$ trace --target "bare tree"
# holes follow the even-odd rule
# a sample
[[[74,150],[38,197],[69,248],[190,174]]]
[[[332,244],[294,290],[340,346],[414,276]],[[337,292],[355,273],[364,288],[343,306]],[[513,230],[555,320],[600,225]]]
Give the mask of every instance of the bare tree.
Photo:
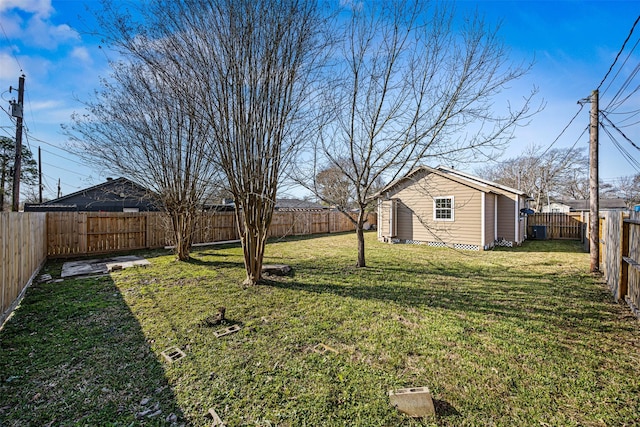
[[[302,113],[309,108],[309,93],[316,65],[323,53],[320,32],[325,27],[315,0],[285,0],[276,2],[262,0],[151,0],[131,14],[104,0],[108,33],[106,37],[122,52],[145,66],[150,73],[160,78],[193,109],[188,116],[207,137],[196,140],[208,142],[208,153],[199,145],[199,160],[219,167],[227,181],[226,187],[233,195],[242,243],[248,284],[256,284],[260,279],[267,233],[270,225],[282,168],[304,139]]]
[[[159,73],[146,63],[138,60],[131,52],[123,51],[129,62],[113,63],[111,80],[103,82],[103,90],[95,94],[95,99],[86,103],[87,114],[73,116],[74,124],[66,131],[74,143],[75,150],[81,157],[107,170],[125,176],[155,192],[158,204],[168,215],[175,245],[176,258],[180,260],[189,259],[196,214],[200,210],[210,188],[216,177],[216,168],[207,159],[210,129],[197,112],[198,107],[187,84],[177,93],[167,72]],[[153,44],[147,44],[145,48],[152,54],[158,54]],[[168,60],[164,67],[172,66]]]
[[[626,204],[630,207],[640,203],[640,173],[634,176],[621,177],[615,180],[613,186],[616,191],[616,195],[617,195],[625,200]]]
[[[345,161],[342,168],[331,166],[324,169],[317,174],[315,181],[316,186],[315,191],[319,199],[338,208],[340,211],[346,211],[355,207],[354,200],[355,189],[352,183],[349,179],[347,175],[343,172],[344,168],[348,168],[348,162]]]
[[[476,16],[466,20],[459,31],[454,29],[452,8],[446,4],[430,7],[427,3],[417,0],[361,3],[345,2],[341,17],[346,23],[341,29],[343,36],[335,56],[337,62],[327,77],[332,82],[323,100],[323,109],[318,118],[319,130],[310,156],[312,164],[294,174],[297,181],[320,196],[318,183],[309,182],[309,177],[318,177],[318,171],[337,168],[353,188],[353,198],[360,215],[351,219],[355,225],[358,243],[358,267],[366,266],[363,227],[366,217],[366,207],[375,197],[377,189],[375,184],[383,179],[389,182],[423,162],[432,161],[459,162],[474,156],[486,156],[490,150],[502,147],[511,137],[511,130],[528,117],[531,94],[524,98],[522,106],[501,115],[493,112],[492,103],[507,85],[525,74],[529,67],[509,65],[506,51],[497,38],[497,30],[489,28]]]
[[[523,191],[533,198],[532,207],[538,209],[552,199],[556,200],[567,199],[588,199],[588,169],[589,161],[585,150],[577,148],[564,148],[545,150],[538,146],[532,145],[520,156],[480,168],[476,171],[479,176]]]
[[[304,138],[305,124],[302,116],[310,106],[310,93],[317,64],[323,53],[321,32],[324,27],[316,0],[285,0],[277,2],[266,0],[196,0],[187,3],[182,18],[184,44],[190,46],[187,61],[192,64],[200,89],[198,94],[202,110],[211,128],[214,143],[211,148],[215,160],[223,170],[235,203],[247,277],[244,284],[256,284],[260,279],[266,240],[276,201],[276,194],[283,168]]]

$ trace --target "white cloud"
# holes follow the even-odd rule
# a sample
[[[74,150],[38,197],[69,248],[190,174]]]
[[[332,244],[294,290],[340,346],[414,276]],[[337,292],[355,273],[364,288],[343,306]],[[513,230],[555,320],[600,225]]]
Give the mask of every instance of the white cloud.
[[[51,0],[0,0],[0,12],[4,12],[8,10],[18,9],[44,17],[49,17],[54,10],[51,4]]]
[[[86,64],[88,64],[92,63],[90,54],[89,53],[86,47],[75,47],[72,51],[70,55],[71,57],[81,61],[82,62]]]
[[[66,43],[80,40],[79,33],[66,24],[56,24],[50,20],[54,11],[50,0],[0,0],[0,21],[7,36],[19,40],[24,46],[31,46],[53,50]]]
[[[21,70],[18,64],[12,54],[8,52],[0,52],[0,63],[3,65],[0,68],[0,81],[7,79],[11,79],[13,80],[15,76],[19,76]]]
[[[45,101],[38,100],[30,102],[30,107],[33,112],[38,112],[42,110],[56,109],[63,105],[60,101],[50,100],[43,100]]]
[[[55,49],[61,44],[71,41],[80,40],[79,33],[66,24],[57,25],[53,24],[47,20],[43,20],[40,16],[34,15],[28,22],[26,27],[24,36],[29,42],[35,46],[51,49]]]

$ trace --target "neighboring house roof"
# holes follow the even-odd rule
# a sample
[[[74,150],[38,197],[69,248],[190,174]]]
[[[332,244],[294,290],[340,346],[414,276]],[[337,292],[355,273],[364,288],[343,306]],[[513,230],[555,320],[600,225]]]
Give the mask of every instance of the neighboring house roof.
[[[440,166],[436,168],[425,166],[420,166],[411,171],[406,175],[390,183],[377,193],[375,197],[379,197],[383,194],[391,191],[394,187],[403,182],[410,179],[421,172],[426,173],[432,173],[452,180],[459,183],[486,193],[493,193],[502,194],[509,193],[524,196],[526,196],[525,192],[490,181],[462,172],[453,169]]]
[[[277,199],[275,209],[281,211],[318,211],[330,209],[328,207],[315,202],[308,201],[304,200],[294,199]]]
[[[599,209],[602,210],[629,209],[624,199],[616,198],[608,199],[601,198],[599,201]],[[559,203],[569,206],[572,211],[590,211],[590,199],[584,200],[566,200]]]
[[[137,208],[143,211],[158,211],[154,193],[148,189],[126,178],[121,177],[116,179],[109,178],[103,183],[39,204],[25,204],[25,211],[121,211],[125,208]]]

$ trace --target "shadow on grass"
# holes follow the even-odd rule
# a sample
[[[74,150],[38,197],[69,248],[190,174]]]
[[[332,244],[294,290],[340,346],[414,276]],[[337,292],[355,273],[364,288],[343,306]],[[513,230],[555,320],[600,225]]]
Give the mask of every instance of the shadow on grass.
[[[584,253],[586,252],[581,242],[577,240],[525,240],[522,245],[511,248],[505,247],[497,247],[493,250],[499,251],[512,252],[542,252],[549,253],[553,252],[564,253]]]
[[[190,259],[184,262],[187,264],[206,267],[221,268],[244,268],[244,265],[242,261],[236,262],[231,261],[215,260],[206,260],[199,258],[191,257]],[[201,253],[200,256],[205,255],[208,257],[215,256],[207,252],[208,253]]]
[[[138,322],[109,276],[92,279],[70,279],[63,282],[34,284],[28,291],[21,304],[0,332],[0,426],[38,425],[135,425],[140,424],[167,425],[184,418],[166,378],[163,365],[154,355]]]
[[[420,269],[411,270],[395,267],[372,267],[359,271],[355,270],[334,278],[326,274],[322,280],[308,281],[309,269],[304,275],[299,272],[289,280],[268,280],[263,283],[268,286],[299,291],[334,294],[340,297],[389,302],[416,307],[428,307],[464,313],[468,312],[509,318],[521,322],[535,320],[569,330],[580,329],[605,332],[614,327],[608,322],[615,313],[614,305],[597,303],[609,297],[598,287],[590,286],[586,290],[578,278],[568,278],[558,274],[549,274],[505,271],[503,267],[477,268],[461,264],[458,269],[454,264],[452,268]],[[349,279],[350,274],[357,277]]]
[[[290,235],[279,237],[273,237],[269,238],[267,242],[268,244],[281,243],[311,240],[332,237],[336,236],[353,235],[355,236],[355,230],[353,231],[349,231],[330,233],[323,233],[300,235]]]
[[[459,416],[460,414],[456,408],[452,406],[449,402],[442,400],[437,399],[433,399],[434,408],[437,416],[439,418],[454,416]]]

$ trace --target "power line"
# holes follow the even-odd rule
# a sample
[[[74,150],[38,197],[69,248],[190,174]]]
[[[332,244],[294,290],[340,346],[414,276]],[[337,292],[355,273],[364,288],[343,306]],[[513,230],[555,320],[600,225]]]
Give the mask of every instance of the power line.
[[[6,113],[12,122],[15,120],[10,112],[0,105],[0,109]]]
[[[13,45],[12,44],[1,22],[0,23],[0,28],[9,46]],[[11,49],[11,54],[20,69],[20,73],[24,72],[23,71],[23,68],[15,54],[12,48]]]
[[[604,131],[610,138],[616,148],[622,155],[629,164],[638,172],[640,172],[640,163],[624,148],[610,131],[608,128],[603,126]]]
[[[84,178],[90,178],[90,176],[83,174],[80,173],[76,171],[71,171],[73,170],[63,168],[59,166],[54,165],[49,163],[43,162],[43,165],[46,165],[63,171],[75,174]]]
[[[578,116],[584,107],[584,104],[579,102],[580,108],[576,113],[570,120],[569,122],[562,130],[559,134],[545,150],[545,151],[541,153],[538,157],[539,159],[547,153],[560,138],[566,131],[568,129]]]
[[[636,26],[640,20],[640,14],[635,21],[627,37],[623,43],[612,64],[602,80],[598,86],[596,90],[599,90],[602,85],[609,75],[623,51],[628,41],[631,37]]]
[[[623,99],[619,101],[618,100],[624,91],[626,90],[640,70],[640,64],[638,64],[625,80],[605,109],[606,110],[612,110],[619,107],[619,106],[638,90],[639,87],[636,87],[628,96]]]
[[[625,133],[620,130],[603,112],[602,116],[608,121],[611,126],[615,129],[635,148],[640,151],[640,146],[636,145],[632,140],[625,135]]]
[[[78,160],[74,160],[69,158],[55,153],[51,151],[44,149],[40,149],[44,152],[60,158],[79,165],[82,166],[87,166]]]
[[[31,136],[31,139],[37,142],[39,142],[45,144],[62,151],[77,157],[77,154],[67,149],[61,147],[54,144],[33,136]]]

